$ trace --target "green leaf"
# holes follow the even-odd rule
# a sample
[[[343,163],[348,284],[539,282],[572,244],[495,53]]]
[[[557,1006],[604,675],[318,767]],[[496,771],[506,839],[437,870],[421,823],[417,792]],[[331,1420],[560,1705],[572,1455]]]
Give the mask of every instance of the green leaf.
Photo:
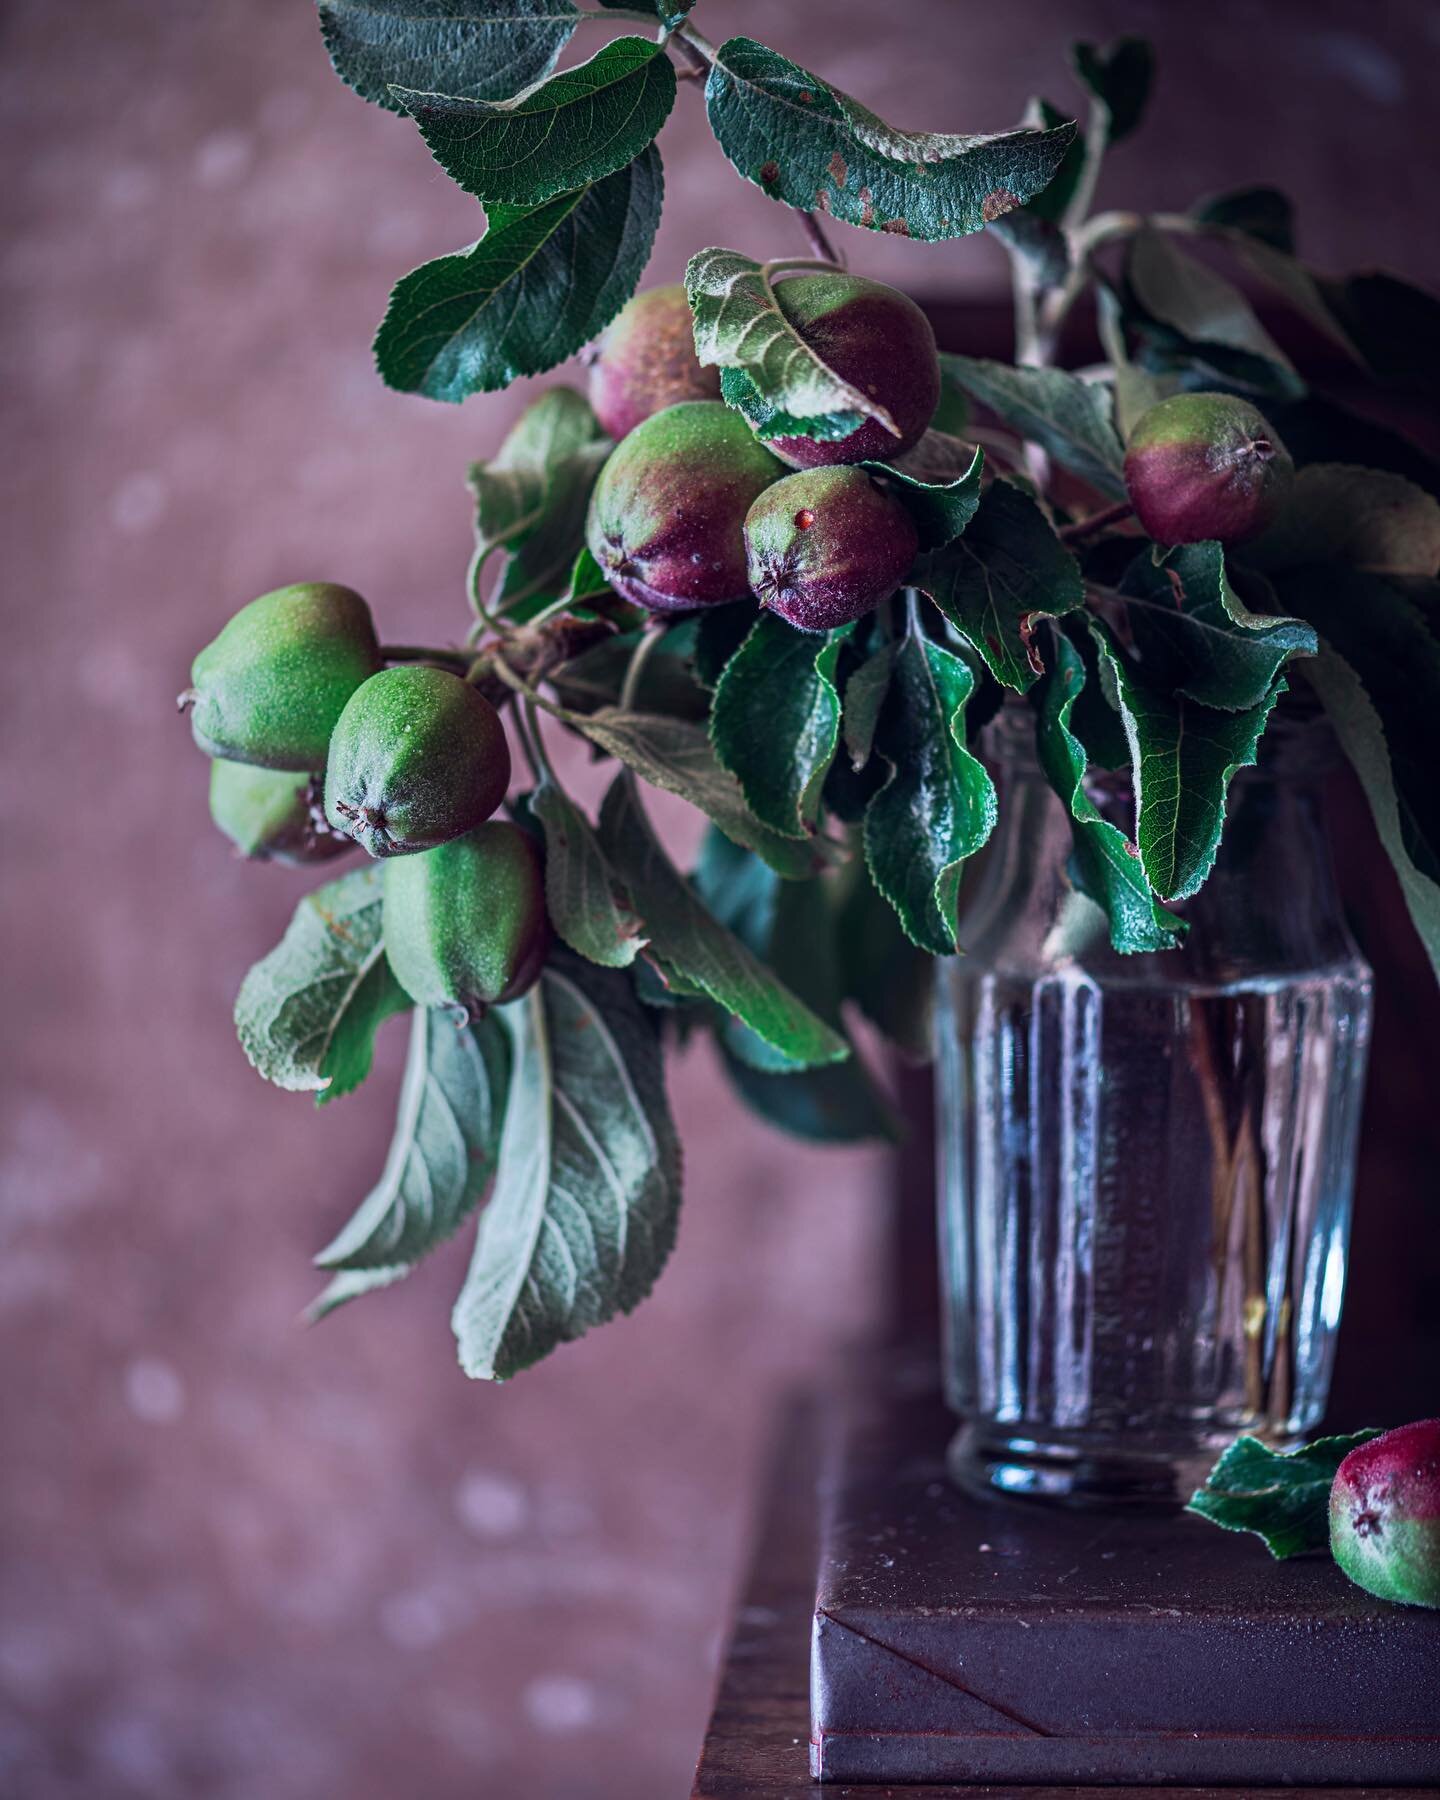
[[[980,481],[984,463],[983,451],[929,431],[914,451],[892,463],[867,462],[862,465],[883,479],[910,514],[916,526],[921,549],[941,548],[956,539],[970,523],[980,502]],[[936,481],[926,477],[948,445],[955,444],[969,457],[957,474]]]
[[[1162,951],[1177,945],[1187,926],[1158,904],[1146,880],[1137,849],[1116,826],[1105,820],[1084,787],[1090,762],[1084,745],[1071,729],[1073,709],[1086,681],[1082,656],[1062,633],[1055,633],[1055,666],[1032,694],[1036,709],[1036,744],[1042,770],[1070,818],[1073,844],[1069,875],[1075,887],[1103,909],[1109,921],[1112,946],[1122,954]]]
[[[735,1053],[727,1038],[719,1042],[723,1068],[746,1106],[766,1123],[804,1141],[833,1145],[899,1140],[900,1127],[896,1117],[858,1057],[839,1065],[794,1071],[766,1071],[753,1066]]]
[[[1224,710],[1246,710],[1264,702],[1281,668],[1294,656],[1314,656],[1318,645],[1313,628],[1295,619],[1280,619],[1250,611],[1235,591],[1227,574],[1225,553],[1220,543],[1208,542],[1173,549],[1158,567],[1148,550],[1136,558],[1122,584],[1135,648],[1144,666],[1147,686],[1172,688],[1179,696]]]
[[[738,651],[729,660],[714,692],[709,731],[718,761],[735,776],[755,817],[782,836],[804,839],[816,830],[821,788],[839,743],[841,706],[834,676],[844,632],[812,633],[798,631],[774,615],[763,611]]]
[[[889,689],[876,736],[876,746],[892,772],[865,812],[863,835],[866,860],[875,885],[894,908],[908,936],[919,947],[944,956],[956,948],[958,890],[963,862],[984,844],[996,821],[996,795],[990,777],[965,744],[964,711],[976,681],[965,661],[913,629],[896,650]]]
[[[665,1097],[659,1043],[625,975],[597,968],[560,951],[527,997],[497,1010],[512,1040],[512,1072],[494,1190],[481,1218],[474,1255],[452,1317],[462,1369],[473,1378],[505,1380],[618,1313],[632,1311],[653,1287],[674,1243],[680,1197],[680,1150]]]
[[[1155,60],[1153,46],[1145,39],[1126,35],[1103,50],[1083,41],[1075,44],[1070,55],[1076,75],[1108,114],[1107,143],[1115,144],[1134,131],[1142,119],[1153,83]]]
[[[388,969],[381,934],[381,872],[378,865],[353,871],[302,899],[280,944],[248,972],[237,998],[234,1017],[241,1047],[258,1074],[288,1090],[347,1092],[359,1085],[371,1067],[375,1032],[386,1017],[411,1005]]]
[[[633,704],[643,712],[696,721],[708,718],[709,698],[698,682],[692,663],[694,623],[687,621],[671,626],[645,663]],[[640,635],[640,630],[629,630],[602,639],[551,670],[546,678],[565,706],[584,714],[617,705]],[[577,564],[576,580],[585,583],[587,571]]]
[[[664,189],[659,156],[653,145],[630,165],[588,188],[562,194],[534,209],[493,207],[486,235],[470,249],[424,264],[397,283],[373,346],[380,375],[391,388],[457,404],[474,392],[502,389],[519,376],[541,373],[565,360],[609,323],[632,293],[650,256]]]
[[[505,573],[491,598],[493,606],[511,607],[536,596],[557,597],[582,553],[585,514],[591,489],[611,446],[601,433],[586,399],[575,390],[558,386],[548,390],[524,412],[491,462],[471,464],[468,480],[475,502],[476,551],[482,564],[497,548],[505,551]]]
[[[600,0],[601,5],[608,8],[630,11],[638,10],[653,12],[658,21],[669,29],[673,29],[692,11],[697,0]]]
[[[435,86],[450,94],[498,100],[542,78],[551,69],[581,16],[569,0],[448,0],[442,7],[433,0],[319,0],[320,27],[327,51],[339,77],[369,101],[399,113],[405,111],[391,87]]]
[[[604,574],[587,545],[582,542],[575,556],[565,596],[571,608],[608,597],[611,591]]]
[[[1381,269],[1335,281],[1318,278],[1326,306],[1346,341],[1355,346],[1364,362],[1379,380],[1404,392],[1440,404],[1440,297]]]
[[[1238,287],[1174,245],[1160,231],[1146,225],[1131,240],[1125,263],[1126,282],[1132,296],[1148,317],[1175,334],[1187,348],[1221,374],[1258,381],[1285,397],[1297,397],[1305,389],[1288,358],[1261,324],[1251,304]]]
[[[1124,498],[1123,448],[1112,421],[1110,394],[1105,387],[1057,369],[1016,367],[997,362],[942,354],[942,367],[972,397],[1106,497]]]
[[[1250,1532],[1262,1538],[1274,1558],[1285,1559],[1310,1551],[1329,1548],[1329,1495],[1340,1464],[1351,1450],[1381,1434],[1376,1428],[1348,1435],[1321,1438],[1291,1453],[1279,1453],[1252,1436],[1241,1436],[1226,1449],[1185,1509],[1225,1529]]]
[[[1440,566],[1440,501],[1397,474],[1339,464],[1311,464],[1298,470],[1287,502],[1275,524],[1262,537],[1245,547],[1246,560],[1268,570],[1335,564],[1381,573],[1432,577]]]
[[[617,758],[654,786],[677,795],[699,809],[734,842],[751,849],[782,876],[796,878],[813,873],[824,851],[816,839],[801,843],[770,830],[752,812],[736,779],[718,763],[704,725],[689,720],[606,707],[589,714],[565,714],[565,720],[606,753]]]
[[[411,1272],[413,1265],[402,1263],[371,1269],[342,1271],[337,1273],[315,1299],[304,1309],[304,1323],[315,1325],[348,1302],[396,1283]]]
[[[1197,893],[1210,872],[1218,848],[1229,781],[1238,768],[1255,764],[1258,743],[1284,685],[1283,677],[1257,705],[1242,711],[1220,711],[1148,683],[1144,669],[1126,656],[1101,620],[1090,621],[1100,649],[1102,667],[1112,679],[1130,747],[1137,816],[1136,840],[1148,885],[1163,899],[1179,901]]]
[[[842,720],[844,743],[854,771],[860,771],[869,761],[880,716],[890,685],[897,645],[886,643],[877,648],[849,677],[844,690]]]
[[[933,1057],[934,959],[909,940],[892,905],[880,893],[862,856],[856,856],[839,877],[844,883],[837,926],[842,992],[909,1063],[924,1064]]]
[[[852,225],[933,241],[972,233],[1040,192],[1054,176],[1075,132],[1069,122],[1050,130],[1020,129],[990,137],[905,132],[893,129],[860,104],[776,52],[748,38],[735,37],[720,46],[705,89],[710,123],[721,148],[740,174],[774,199],[795,207],[826,212]]]
[[[806,1067],[842,1060],[849,1052],[845,1041],[761,964],[739,938],[715,920],[695,891],[671,865],[638,804],[631,778],[621,774],[611,786],[601,809],[600,834],[606,855],[627,886],[651,936],[650,956],[675,992],[704,995],[748,1025],[767,1044],[792,1061]]]
[[[1057,223],[1062,219],[1074,195],[1086,162],[1086,149],[1083,134],[1076,131],[1072,135],[1053,178],[1043,189],[1025,203],[1023,210],[1048,222]],[[1029,127],[1050,130],[1068,123],[1064,112],[1042,97],[1031,99],[1022,122]]]
[[[1287,255],[1295,253],[1293,204],[1282,191],[1272,186],[1256,185],[1204,197],[1191,207],[1190,216],[1199,224],[1222,231],[1239,233]]]
[[[703,365],[722,368],[722,395],[773,436],[797,430],[807,435],[845,436],[870,416],[899,438],[899,429],[889,412],[863,389],[841,378],[800,336],[781,312],[767,268],[749,258],[725,248],[708,248],[691,257],[684,282],[693,317],[696,354]],[[744,380],[726,380],[733,373]]]
[[[1281,599],[1316,627],[1323,641],[1319,658],[1306,666],[1307,677],[1320,695],[1337,734],[1364,787],[1382,842],[1397,872],[1411,915],[1436,971],[1440,975],[1440,791],[1434,779],[1434,721],[1440,714],[1440,645],[1434,625],[1440,617],[1440,586],[1335,566],[1322,566],[1277,577]]]
[[[948,546],[919,557],[912,578],[971,643],[1000,683],[1023,693],[1044,669],[1033,640],[1037,618],[1059,616],[1083,604],[1084,586],[1077,561],[1061,543],[1036,503],[1007,481],[992,482],[964,535]]]
[[[495,1169],[509,1070],[509,1042],[493,1015],[459,1029],[445,1010],[420,1008],[413,1013],[409,1051],[399,1099],[395,1131],[381,1178],[343,1229],[315,1260],[320,1267],[339,1270],[396,1271],[407,1269],[451,1235],[478,1204]]]
[[[545,884],[547,909],[556,932],[567,945],[592,962],[614,968],[628,967],[647,942],[643,925],[588,820],[560,788],[546,778],[530,798],[530,809],[544,829],[546,843]]]
[[[707,835],[694,876],[695,888],[718,921],[728,927],[806,1003],[842,1034],[840,958],[842,946],[835,880],[782,882],[751,853],[738,849],[713,830]],[[716,1034],[724,1068],[747,1105],[770,1125],[810,1141],[836,1144],[897,1137],[897,1126],[887,1101],[854,1048],[845,1062],[807,1070],[785,1059],[736,1019],[729,1019]]]
[[[561,193],[583,188],[622,169],[651,144],[672,108],[677,87],[674,67],[660,44],[634,35],[613,40],[585,63],[552,76],[507,99],[493,101],[399,87],[395,95],[415,120],[435,160],[460,187],[485,203],[533,207]]]

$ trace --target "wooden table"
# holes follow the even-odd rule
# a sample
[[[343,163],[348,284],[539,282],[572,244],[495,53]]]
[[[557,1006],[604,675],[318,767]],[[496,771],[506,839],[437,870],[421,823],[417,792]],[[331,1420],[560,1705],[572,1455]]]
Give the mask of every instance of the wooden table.
[[[793,1404],[782,1423],[758,1523],[755,1549],[692,1792],[692,1800],[813,1800],[820,1793],[844,1800],[977,1800],[983,1796],[1013,1796],[1013,1800],[1082,1800],[1097,1787],[904,1784],[898,1786],[814,1784],[810,1775],[811,1735],[809,1673],[822,1507],[817,1500],[818,1475],[833,1420],[834,1402],[814,1397]],[[1154,1800],[1236,1800],[1239,1795],[1348,1795],[1369,1800],[1414,1800],[1417,1793],[1437,1790],[1418,1787],[1268,1788],[1239,1783],[1221,1788],[1149,1786],[1129,1790]],[[1440,1723],[1440,1682],[1437,1678],[1436,1715]]]

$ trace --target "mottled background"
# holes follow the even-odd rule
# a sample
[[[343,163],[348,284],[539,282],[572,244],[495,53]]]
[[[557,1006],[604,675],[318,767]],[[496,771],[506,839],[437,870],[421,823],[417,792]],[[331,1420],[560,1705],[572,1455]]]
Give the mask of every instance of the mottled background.
[[[304,880],[236,864],[205,820],[206,771],[172,709],[192,651],[249,596],[291,579],[331,578],[363,589],[391,638],[444,640],[462,629],[467,460],[491,452],[529,389],[446,409],[382,390],[367,345],[397,274],[478,234],[478,210],[434,168],[411,126],[361,104],[330,75],[306,0],[11,0],[3,12],[3,342],[5,1063],[0,1271],[0,1795],[295,1800],[546,1796],[635,1800],[683,1794],[707,1710],[759,1442],[776,1392],[873,1327],[884,1290],[892,1168],[883,1156],[799,1150],[745,1122],[705,1055],[682,1061],[673,1084],[690,1167],[687,1217],[673,1266],[648,1307],[501,1390],[468,1386],[455,1367],[446,1318],[466,1250],[457,1244],[403,1286],[304,1333],[296,1317],[318,1284],[307,1264],[379,1169],[398,1054],[392,1038],[372,1087],[322,1114],[254,1079],[231,1037],[229,1005],[245,966],[276,939]],[[1060,60],[1067,39],[1139,29],[1159,39],[1164,73],[1156,128],[1115,155],[1108,197],[1167,206],[1256,177],[1279,180],[1301,199],[1305,249],[1325,269],[1379,261],[1440,278],[1429,168],[1440,14],[1424,0],[1365,5],[923,0],[702,0],[709,34],[755,32],[902,123],[979,131],[1012,124],[1032,90],[1071,100]],[[670,199],[650,277],[674,280],[692,250],[719,237],[763,255],[799,246],[788,216],[734,179],[705,135],[695,93],[683,92],[663,139]],[[1002,272],[989,243],[910,247],[846,234],[854,267],[898,276],[924,296],[993,298]],[[1437,1146],[1422,1087],[1389,1116],[1417,1156]],[[1405,1250],[1376,1241],[1356,1269],[1376,1295]]]

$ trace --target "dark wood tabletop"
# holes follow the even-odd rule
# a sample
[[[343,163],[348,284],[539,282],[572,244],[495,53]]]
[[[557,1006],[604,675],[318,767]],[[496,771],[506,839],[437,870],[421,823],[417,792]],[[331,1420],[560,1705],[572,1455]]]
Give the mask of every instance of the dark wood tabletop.
[[[834,1800],[1035,1800],[1083,1800],[1099,1791],[1096,1786],[907,1785],[815,1785],[810,1776],[809,1658],[818,1560],[824,1403],[814,1396],[792,1402],[779,1425],[764,1498],[758,1513],[752,1562],[736,1610],[733,1632],[692,1790],[692,1800],[813,1800],[822,1793]],[[1145,1800],[1237,1800],[1241,1796],[1284,1794],[1294,1800],[1344,1794],[1352,1800],[1412,1800],[1429,1787],[1264,1787],[1245,1784],[1214,1788],[1147,1786],[1129,1790]]]

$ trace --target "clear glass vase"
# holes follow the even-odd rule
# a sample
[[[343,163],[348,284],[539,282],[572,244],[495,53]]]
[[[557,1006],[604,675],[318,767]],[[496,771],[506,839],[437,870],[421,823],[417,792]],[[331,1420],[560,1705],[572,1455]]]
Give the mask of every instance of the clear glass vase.
[[[1324,722],[1278,716],[1262,743],[1260,765],[1234,777],[1218,863],[1199,895],[1178,909],[1191,925],[1182,949],[1124,957],[1111,949],[1104,915],[1068,884],[1069,823],[1035,762],[1029,708],[1009,705],[988,730],[987,755],[1001,790],[1000,822],[960,924],[965,954],[940,964],[939,1059],[940,1221],[948,1398],[964,1421],[950,1449],[951,1474],[967,1488],[1087,1504],[1172,1504],[1187,1498],[1220,1448],[1242,1430],[1287,1447],[1318,1422],[1326,1403],[1344,1284],[1355,1157],[1371,1016],[1371,974],[1349,935],[1339,903],[1325,823],[1322,783],[1336,752]],[[1091,791],[1104,813],[1130,834],[1134,809],[1127,780],[1109,777]]]

